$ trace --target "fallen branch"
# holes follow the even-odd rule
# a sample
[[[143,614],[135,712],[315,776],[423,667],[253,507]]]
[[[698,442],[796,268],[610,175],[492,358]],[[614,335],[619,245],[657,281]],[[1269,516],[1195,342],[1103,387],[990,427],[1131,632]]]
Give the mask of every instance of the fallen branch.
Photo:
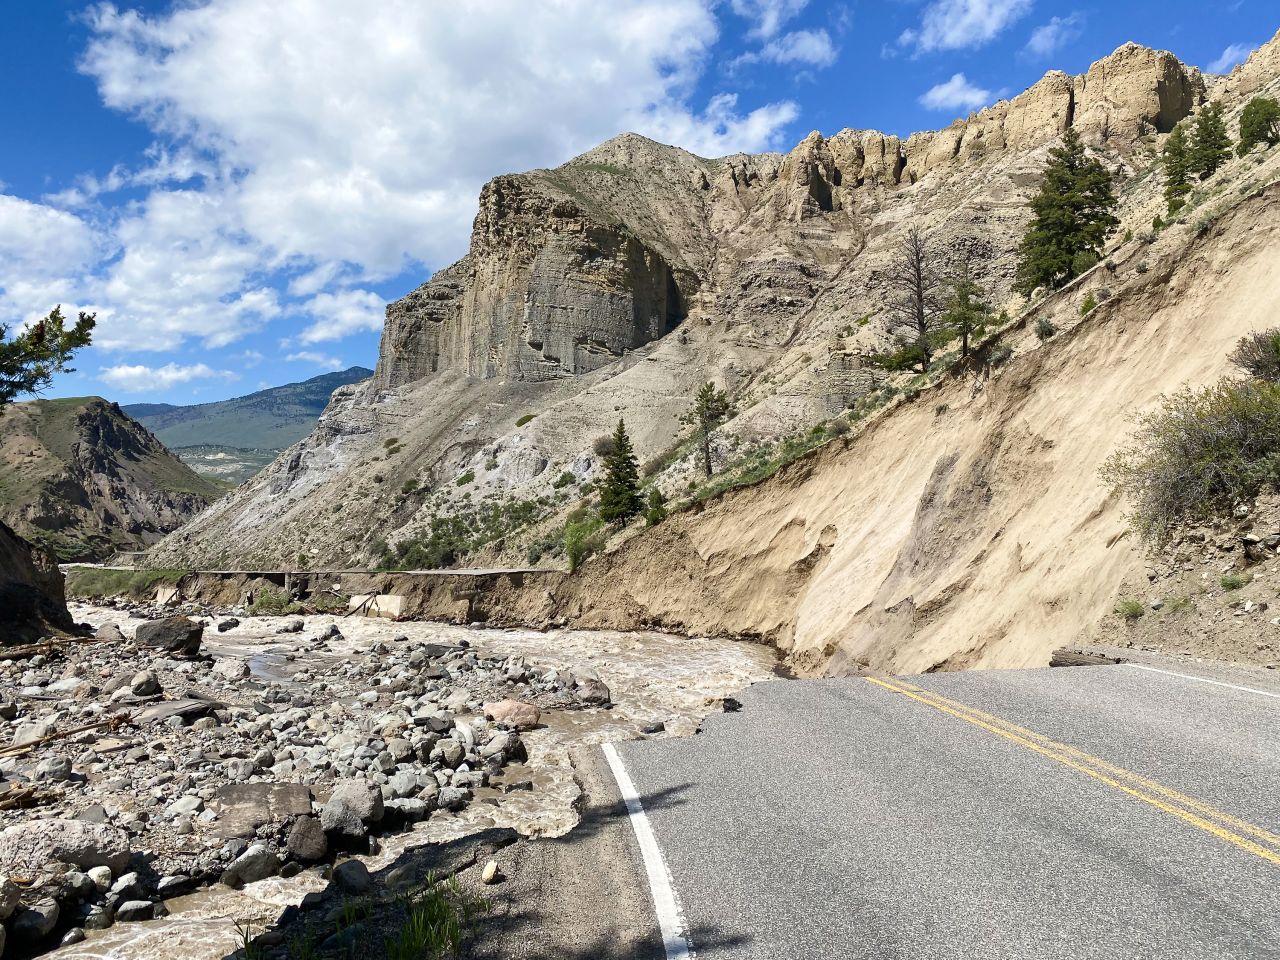
[[[87,731],[105,728],[109,730],[114,730],[124,725],[129,719],[127,714],[119,713],[101,721],[55,732],[37,740],[28,743],[0,748],[0,758],[7,758],[24,756],[49,743],[56,742]]]

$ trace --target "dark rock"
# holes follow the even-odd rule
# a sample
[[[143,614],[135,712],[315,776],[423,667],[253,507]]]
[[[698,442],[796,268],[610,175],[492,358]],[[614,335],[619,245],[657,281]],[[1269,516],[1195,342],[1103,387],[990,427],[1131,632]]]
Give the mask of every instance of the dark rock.
[[[59,905],[52,899],[42,899],[30,905],[16,914],[12,919],[9,928],[17,942],[27,944],[34,944],[47,938],[56,927],[60,914]]]
[[[163,903],[140,900],[131,900],[121,904],[116,908],[115,915],[116,922],[139,922],[157,919],[168,915],[168,910]]]
[[[366,836],[368,824],[381,821],[384,811],[382,792],[376,785],[366,780],[353,780],[337,784],[323,810],[321,820],[324,830],[355,838]]]
[[[218,632],[225,632],[240,625],[240,621],[236,617],[231,617],[223,620],[218,623],[216,628]]]
[[[363,895],[372,891],[374,884],[367,868],[362,861],[353,859],[344,861],[333,868],[332,882],[338,890],[351,895]]]
[[[286,843],[286,850],[289,856],[304,863],[316,862],[324,858],[328,851],[328,841],[321,822],[313,816],[302,816],[297,819],[290,830]]]
[[[139,625],[135,634],[135,641],[140,645],[161,649],[171,653],[183,656],[193,656],[199,652],[204,624],[185,617],[169,617],[158,620],[145,622]]]

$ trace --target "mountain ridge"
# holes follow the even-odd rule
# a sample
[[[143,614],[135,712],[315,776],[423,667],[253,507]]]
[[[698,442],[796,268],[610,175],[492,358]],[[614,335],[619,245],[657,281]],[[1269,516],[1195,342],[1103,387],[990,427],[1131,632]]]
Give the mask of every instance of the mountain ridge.
[[[103,560],[117,552],[142,550],[177,528],[222,494],[224,488],[197,475],[165,448],[159,440],[115,404],[96,396],[15,403],[0,411],[0,517],[27,539],[50,550],[62,560]]]

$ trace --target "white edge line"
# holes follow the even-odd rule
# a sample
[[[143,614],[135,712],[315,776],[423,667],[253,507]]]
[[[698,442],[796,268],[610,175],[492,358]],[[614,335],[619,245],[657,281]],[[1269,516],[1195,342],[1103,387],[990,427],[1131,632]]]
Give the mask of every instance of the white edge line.
[[[601,748],[607,760],[627,809],[630,822],[640,848],[646,871],[667,960],[691,960],[695,957],[666,863],[636,790],[622,760],[612,743],[604,743]]]
[[[1240,691],[1249,692],[1273,698],[1280,699],[1280,693],[1266,691],[1255,688],[1237,685],[1211,679],[1161,669],[1137,663],[1129,663],[1125,665],[1138,669],[1167,675],[1218,686]]]

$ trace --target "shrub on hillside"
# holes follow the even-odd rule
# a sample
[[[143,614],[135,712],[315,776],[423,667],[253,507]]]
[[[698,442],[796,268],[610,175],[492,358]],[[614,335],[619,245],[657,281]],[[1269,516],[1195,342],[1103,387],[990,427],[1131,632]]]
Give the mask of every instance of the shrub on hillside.
[[[1130,522],[1147,543],[1162,547],[1177,523],[1229,516],[1237,503],[1255,498],[1264,488],[1280,482],[1280,385],[1268,382],[1223,380],[1201,389],[1186,388],[1164,398],[1156,409],[1138,418],[1138,428],[1130,444],[1110,457],[1102,469],[1102,478],[1124,493],[1131,503]]]
[[[563,535],[563,549],[568,560],[570,573],[576,571],[582,562],[593,554],[603,550],[607,540],[607,532],[604,521],[597,516],[587,516],[585,518],[567,523]]]
[[[1255,331],[1240,339],[1233,350],[1228,356],[1230,362],[1253,378],[1274,383],[1280,382],[1280,327],[1274,327],[1264,331]]]

